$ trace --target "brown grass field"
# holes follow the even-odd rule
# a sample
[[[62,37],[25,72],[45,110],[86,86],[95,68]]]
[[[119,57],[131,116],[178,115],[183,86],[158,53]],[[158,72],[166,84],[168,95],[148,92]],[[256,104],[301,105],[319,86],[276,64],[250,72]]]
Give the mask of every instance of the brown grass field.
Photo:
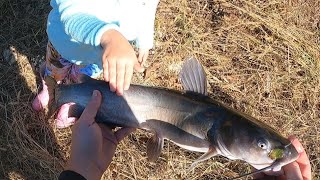
[[[149,67],[145,77],[136,73],[133,82],[153,86],[159,86],[177,89],[182,88],[178,82],[177,75],[184,59],[193,55],[202,62],[208,75],[210,96],[215,99],[266,122],[286,136],[293,134],[298,137],[303,144],[311,161],[313,179],[320,179],[320,47],[320,0],[234,0],[162,0],[158,9],[156,20],[155,48],[149,60]],[[10,49],[17,62],[12,64],[6,62],[4,56],[0,57],[0,179],[56,179],[69,156],[71,128],[60,130],[55,128],[53,119],[47,117],[45,113],[35,113],[31,107],[31,102],[38,91],[39,83],[38,67],[40,62],[44,59],[47,37],[45,32],[47,15],[50,10],[49,0],[0,0],[0,52]],[[191,171],[187,170],[191,163],[202,154],[184,150],[169,142],[165,142],[165,148],[159,160],[154,163],[148,162],[146,156],[146,142],[150,134],[139,130],[127,138],[119,145],[112,163],[102,179],[227,179],[250,171],[250,166],[243,161],[232,161],[219,156],[206,161]]]

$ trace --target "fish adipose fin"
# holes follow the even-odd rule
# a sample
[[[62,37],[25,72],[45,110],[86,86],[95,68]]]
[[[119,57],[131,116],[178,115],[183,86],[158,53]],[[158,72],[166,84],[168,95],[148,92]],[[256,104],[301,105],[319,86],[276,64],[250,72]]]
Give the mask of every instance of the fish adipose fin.
[[[209,148],[209,142],[205,140],[191,134],[181,129],[176,126],[169,123],[158,120],[155,120],[151,119],[153,120],[148,120],[145,122],[141,124],[144,128],[148,129],[155,132],[155,136],[149,142],[147,146],[147,154],[149,159],[152,160],[156,160],[159,156],[161,152],[163,145],[163,139],[167,139],[171,140],[180,146],[185,146],[193,148]]]
[[[201,162],[202,162],[211,158],[212,157],[217,155],[218,154],[216,148],[212,147],[210,147],[208,151],[192,163],[189,169],[192,170],[195,166]]]
[[[207,95],[207,81],[205,72],[202,65],[199,62],[199,61],[194,58],[190,58],[185,61],[180,72],[179,77],[181,81],[183,87],[186,92],[193,92],[198,93],[203,95]]]

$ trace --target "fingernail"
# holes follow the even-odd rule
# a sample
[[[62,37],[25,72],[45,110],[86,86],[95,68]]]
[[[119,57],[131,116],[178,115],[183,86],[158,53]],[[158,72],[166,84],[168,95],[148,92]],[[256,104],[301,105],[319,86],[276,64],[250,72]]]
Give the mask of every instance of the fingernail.
[[[94,97],[98,96],[98,94],[97,90],[95,90],[94,89],[93,94]]]
[[[110,91],[115,92],[115,87],[114,89],[111,85],[110,87]]]
[[[302,146],[299,146],[295,149],[299,152],[297,153],[302,153],[303,151],[303,150]]]
[[[298,153],[302,153],[303,152],[303,148],[299,141],[297,140],[299,139],[293,138],[293,140],[291,140],[291,142],[295,147]]]

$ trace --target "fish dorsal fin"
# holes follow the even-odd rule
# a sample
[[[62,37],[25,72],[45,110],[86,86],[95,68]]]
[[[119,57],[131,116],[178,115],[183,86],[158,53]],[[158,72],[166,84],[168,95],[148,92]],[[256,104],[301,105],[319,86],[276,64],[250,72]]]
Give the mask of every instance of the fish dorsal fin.
[[[180,73],[179,76],[180,79],[183,87],[185,91],[193,92],[205,95],[207,95],[207,81],[205,72],[202,66],[199,62],[199,61],[192,57],[186,60],[183,65]]]

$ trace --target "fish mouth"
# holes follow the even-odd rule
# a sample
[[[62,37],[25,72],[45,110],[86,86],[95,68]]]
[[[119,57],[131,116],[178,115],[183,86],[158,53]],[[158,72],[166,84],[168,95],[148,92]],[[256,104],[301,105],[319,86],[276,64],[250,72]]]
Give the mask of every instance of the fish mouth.
[[[256,174],[262,172],[269,174],[269,173],[273,175],[277,174],[280,175],[281,173],[281,168],[286,165],[298,159],[299,154],[295,148],[292,144],[292,143],[287,144],[289,145],[284,146],[283,151],[281,151],[281,158],[277,159],[272,163],[263,163],[259,164],[249,163],[258,170],[255,171],[250,173],[244,174],[232,179],[237,179],[250,175]],[[276,149],[274,150],[278,151],[281,149]],[[278,152],[275,153],[278,154]]]
[[[277,158],[276,160],[271,163],[264,163],[258,164],[250,163],[252,166],[260,171],[265,171],[263,172],[269,171],[276,172],[280,171],[282,167],[290,163],[296,161],[299,155],[299,154],[295,148],[292,144],[293,143],[289,143],[289,144],[284,146],[284,148],[280,148],[283,150],[281,156],[281,158]],[[274,149],[277,151],[280,149]]]
[[[271,164],[268,165],[270,166],[266,166],[262,167],[262,170],[260,167],[260,170],[267,171],[277,172],[281,170],[282,167],[288,164],[297,160],[299,156],[299,154],[295,148],[292,143],[287,144],[289,145],[284,146],[283,150],[283,154],[281,158],[277,159]],[[258,166],[261,165],[267,165],[265,164],[257,164]],[[255,167],[254,164],[253,166]]]
[[[283,157],[276,160],[271,166],[271,170],[274,171],[280,171],[282,167],[288,164],[297,160],[299,156],[299,154],[298,152],[291,142],[289,144],[284,147]]]

